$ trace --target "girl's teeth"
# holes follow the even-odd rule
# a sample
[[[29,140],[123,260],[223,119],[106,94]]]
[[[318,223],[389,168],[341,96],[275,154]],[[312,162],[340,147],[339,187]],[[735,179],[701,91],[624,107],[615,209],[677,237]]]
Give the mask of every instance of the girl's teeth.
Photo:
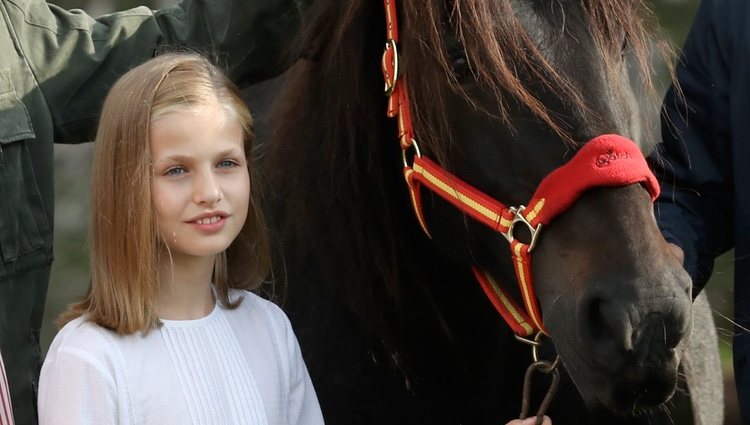
[[[198,220],[197,221],[198,224],[212,224],[218,222],[220,219],[220,217],[216,216],[213,217],[200,219]]]

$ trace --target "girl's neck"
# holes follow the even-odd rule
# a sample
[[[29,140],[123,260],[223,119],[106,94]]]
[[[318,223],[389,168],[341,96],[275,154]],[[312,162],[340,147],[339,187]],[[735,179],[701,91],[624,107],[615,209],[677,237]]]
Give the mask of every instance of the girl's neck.
[[[211,288],[211,281],[214,263],[214,257],[189,257],[178,255],[170,257],[166,252],[162,254],[161,267],[159,274],[159,293],[157,299],[157,309],[159,317],[166,320],[190,320],[197,319],[207,316],[213,310],[215,303],[213,292]]]

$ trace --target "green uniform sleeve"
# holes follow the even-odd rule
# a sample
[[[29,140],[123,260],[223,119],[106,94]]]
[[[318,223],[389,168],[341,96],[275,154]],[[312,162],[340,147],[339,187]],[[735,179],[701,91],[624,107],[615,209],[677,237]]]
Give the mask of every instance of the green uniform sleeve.
[[[185,0],[174,6],[155,11],[142,7],[94,18],[79,10],[68,11],[39,0],[1,0],[6,3],[11,27],[14,32],[16,47],[26,59],[52,115],[55,142],[81,142],[92,140],[103,99],[118,77],[134,66],[154,56],[155,51],[176,48],[197,51],[211,57],[242,86],[280,74],[291,60],[290,44],[300,25],[301,8],[294,0]]]

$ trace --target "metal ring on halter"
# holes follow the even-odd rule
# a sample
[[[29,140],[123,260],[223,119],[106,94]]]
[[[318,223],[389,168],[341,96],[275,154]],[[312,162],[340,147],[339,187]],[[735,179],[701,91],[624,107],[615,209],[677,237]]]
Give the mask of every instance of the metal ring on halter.
[[[522,214],[526,207],[522,205],[518,207],[510,207],[509,210],[514,216],[506,232],[502,234],[509,243],[515,241],[514,232],[515,223],[523,223],[527,228],[530,234],[530,239],[528,251],[530,253],[534,248],[537,242],[539,233],[541,231],[542,225],[538,224],[535,229],[531,224]]]
[[[514,335],[515,339],[525,344],[532,346],[532,358],[534,363],[540,362],[540,359],[538,351],[539,347],[542,345],[541,338],[545,336],[542,332],[537,332],[533,340],[519,336],[520,335]],[[560,361],[559,353],[553,362],[546,361],[550,366],[550,370],[544,372],[547,373],[558,366]]]
[[[384,59],[389,49],[393,49],[393,58],[392,62],[393,74],[390,81],[386,80],[385,85],[384,91],[386,96],[390,97],[395,89],[397,81],[399,69],[399,64],[398,51],[396,41],[392,39],[387,39],[385,46],[385,50],[383,54]]]
[[[542,332],[538,332],[534,339],[535,344],[532,345],[532,356],[534,363],[542,361],[539,357],[538,349],[542,345],[541,338],[545,336]],[[560,360],[559,354],[557,354],[554,361],[550,363],[547,361],[543,361],[550,364],[549,365],[547,370],[541,370],[545,373],[548,373],[553,370],[556,369],[559,364]]]
[[[413,148],[414,152],[414,157],[421,157],[421,152],[417,143],[415,139],[412,138],[411,141],[410,146],[407,147],[402,149],[402,159],[404,167],[405,168],[409,167],[407,157],[407,151],[409,147]]]
[[[536,335],[534,340],[522,337],[516,334],[514,337],[516,340],[522,343],[532,346],[537,346],[541,343],[536,340]]]

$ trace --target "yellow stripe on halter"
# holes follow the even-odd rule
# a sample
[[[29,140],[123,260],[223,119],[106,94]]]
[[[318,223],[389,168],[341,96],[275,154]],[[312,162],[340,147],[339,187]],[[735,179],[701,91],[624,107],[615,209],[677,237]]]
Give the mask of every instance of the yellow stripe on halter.
[[[500,227],[501,225],[504,229],[508,229],[511,225],[512,224],[512,220],[502,217],[501,216],[500,223]]]
[[[428,171],[417,163],[413,164],[414,171],[422,175],[431,183],[439,188],[447,194],[473,210],[494,222],[499,222],[500,217],[497,213],[481,204],[472,198],[458,191],[453,187]]]
[[[526,220],[530,222],[534,220],[540,212],[543,207],[545,203],[545,198],[542,198],[534,204],[530,211],[526,214]]]
[[[539,329],[543,331],[544,328],[536,314],[536,312],[533,307],[533,300],[531,299],[531,295],[528,290],[528,283],[525,271],[526,269],[520,252],[523,246],[521,243],[515,245],[513,253],[517,264],[516,269],[526,309],[530,317],[537,327]]]
[[[517,310],[512,302],[508,299],[503,291],[499,287],[495,281],[488,273],[482,272],[487,280],[488,280],[493,291],[506,309],[508,311],[509,311],[515,320],[524,330],[526,332],[524,336],[532,335],[533,331],[532,326],[525,321],[521,315]]]

